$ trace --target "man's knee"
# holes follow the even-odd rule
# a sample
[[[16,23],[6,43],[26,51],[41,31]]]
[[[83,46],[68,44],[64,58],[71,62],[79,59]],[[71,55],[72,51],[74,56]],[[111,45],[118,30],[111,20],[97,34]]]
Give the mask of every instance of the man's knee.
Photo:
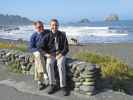
[[[50,58],[47,58],[47,60],[46,65],[50,67],[52,65],[54,65],[55,60]]]
[[[61,57],[61,58],[57,60],[57,66],[64,66],[65,64],[65,57]]]

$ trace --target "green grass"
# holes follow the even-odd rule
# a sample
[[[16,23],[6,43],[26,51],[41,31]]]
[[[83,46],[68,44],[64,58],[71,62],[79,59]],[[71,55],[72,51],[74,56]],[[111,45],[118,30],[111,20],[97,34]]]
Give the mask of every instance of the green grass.
[[[12,49],[17,50],[22,52],[26,52],[28,50],[28,46],[24,43],[19,43],[15,44],[7,42],[1,42],[0,45],[0,49]]]
[[[17,66],[20,64],[16,63],[10,63],[8,66],[9,71],[20,74],[22,73],[22,68],[21,70],[20,66]]]
[[[20,44],[15,46],[17,47],[13,49],[15,49],[19,51],[25,52],[28,51],[28,46],[24,43]]]
[[[128,71],[128,65],[124,63],[118,59],[115,58],[110,56],[104,56],[94,53],[93,53],[83,52],[85,53],[81,52],[79,53],[74,56],[74,58],[88,62],[95,64],[97,64],[101,66],[102,76],[105,78],[119,78],[123,75],[125,75]]]

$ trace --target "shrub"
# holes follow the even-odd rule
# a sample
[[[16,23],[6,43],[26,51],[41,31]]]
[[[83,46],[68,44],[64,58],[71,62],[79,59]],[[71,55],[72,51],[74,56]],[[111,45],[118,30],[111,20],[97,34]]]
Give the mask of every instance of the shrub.
[[[113,57],[109,56],[103,56],[95,53],[83,52],[85,53],[81,52],[77,54],[73,57],[80,60],[86,61],[91,63],[100,65],[102,74],[103,79],[104,78],[120,78],[128,72],[128,65]]]
[[[118,59],[115,58],[110,56],[104,56],[94,53],[85,52],[81,52],[77,54],[74,57],[74,58],[85,61],[96,64],[100,65],[102,77],[102,88],[110,88],[117,91],[124,92],[128,94],[133,93],[133,83],[132,85],[133,81],[133,69],[128,69],[128,65],[124,63]]]

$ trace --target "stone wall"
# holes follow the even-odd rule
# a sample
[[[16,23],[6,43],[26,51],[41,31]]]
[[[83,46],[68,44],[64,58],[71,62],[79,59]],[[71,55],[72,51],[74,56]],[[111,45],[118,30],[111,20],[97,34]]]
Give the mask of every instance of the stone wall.
[[[95,94],[98,89],[99,86],[98,85],[100,81],[100,67],[98,65],[85,62],[81,61],[78,61],[73,59],[67,58],[66,63],[67,79],[67,83],[70,89],[75,91],[73,92],[75,92],[87,95],[90,95]],[[34,63],[33,58],[31,53],[25,53],[19,52],[15,50],[4,49],[0,49],[0,63],[2,63],[7,65],[14,64],[19,71],[20,68],[23,73],[28,73],[33,75],[34,67]]]
[[[0,63],[2,63],[8,65],[12,65],[16,67],[16,69],[21,70],[25,72],[30,71],[31,67],[34,65],[33,62],[32,54],[30,53],[25,53],[14,50],[4,49],[0,49]]]

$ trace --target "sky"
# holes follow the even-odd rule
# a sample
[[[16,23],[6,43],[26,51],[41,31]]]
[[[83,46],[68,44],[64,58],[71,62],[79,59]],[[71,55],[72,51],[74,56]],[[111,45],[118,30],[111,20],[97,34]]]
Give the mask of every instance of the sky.
[[[133,0],[0,0],[0,14],[7,14],[20,15],[24,17],[27,17],[33,20],[49,20],[52,18],[56,18],[60,20],[61,21],[67,22],[68,21],[75,21],[79,20],[83,18],[88,18],[88,19],[93,21],[104,20],[105,17],[112,14],[118,14],[120,18],[120,19],[124,20],[133,19]]]

